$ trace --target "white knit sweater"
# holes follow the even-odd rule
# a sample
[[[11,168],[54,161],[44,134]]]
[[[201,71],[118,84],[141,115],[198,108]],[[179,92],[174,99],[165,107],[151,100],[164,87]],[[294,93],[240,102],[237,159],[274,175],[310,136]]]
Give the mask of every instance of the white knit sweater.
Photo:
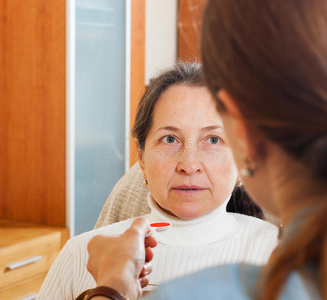
[[[149,195],[148,200],[152,212],[146,216],[150,222],[159,221],[166,221],[172,223],[172,227],[167,232],[155,233],[159,245],[154,249],[153,270],[150,276],[150,284],[146,290],[150,290],[165,281],[209,267],[227,263],[244,262],[255,264],[265,264],[277,243],[278,230],[274,225],[252,217],[226,212],[227,201],[218,208],[204,216],[193,220],[184,221],[169,215],[161,210]],[[118,234],[124,232],[134,220],[130,219],[94,230],[75,237],[67,242],[51,268],[42,286],[37,299],[51,300],[64,299],[74,299],[86,289],[93,288],[96,284],[93,278],[86,269],[88,255],[86,247],[89,240],[97,234]]]

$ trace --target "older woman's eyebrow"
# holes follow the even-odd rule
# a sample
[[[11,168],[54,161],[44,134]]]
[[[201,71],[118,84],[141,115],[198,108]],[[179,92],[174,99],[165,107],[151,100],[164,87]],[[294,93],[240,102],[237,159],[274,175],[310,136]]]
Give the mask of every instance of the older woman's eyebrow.
[[[166,127],[161,127],[156,130],[156,132],[160,131],[160,130],[175,131],[177,132],[180,131],[182,130],[178,128],[173,126],[164,126]]]
[[[224,129],[223,126],[219,125],[211,125],[213,126],[208,126],[201,128],[201,131],[209,131],[219,129]]]

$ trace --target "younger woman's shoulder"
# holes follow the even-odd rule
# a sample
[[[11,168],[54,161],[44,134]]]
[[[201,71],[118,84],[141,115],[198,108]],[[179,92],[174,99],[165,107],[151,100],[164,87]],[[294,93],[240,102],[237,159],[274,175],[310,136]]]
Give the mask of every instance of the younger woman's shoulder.
[[[212,299],[223,300],[228,299],[247,300],[254,299],[258,288],[258,281],[262,273],[262,267],[254,265],[244,264],[232,264],[230,265],[221,265],[192,274],[161,285],[156,291],[152,292],[146,300],[171,300],[175,299],[182,300]],[[280,296],[281,300],[291,299],[302,300],[322,300],[315,286],[308,279],[303,277],[297,272],[292,272],[288,277]]]
[[[184,277],[162,285],[146,299],[152,300],[167,299],[189,300],[204,299],[228,299],[247,300],[252,299],[253,294],[253,290],[256,284],[260,268],[256,266],[235,264],[231,265],[222,265],[204,270]],[[245,278],[245,283],[240,279]]]

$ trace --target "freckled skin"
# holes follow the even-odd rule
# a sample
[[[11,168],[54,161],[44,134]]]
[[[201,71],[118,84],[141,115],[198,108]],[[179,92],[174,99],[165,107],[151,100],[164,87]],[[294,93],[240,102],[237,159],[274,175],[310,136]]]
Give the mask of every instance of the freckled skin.
[[[150,191],[156,202],[167,212],[182,219],[193,219],[201,216],[220,206],[231,194],[237,178],[237,170],[233,159],[231,150],[227,144],[223,126],[219,115],[216,110],[215,103],[205,87],[193,87],[182,85],[177,85],[169,88],[162,94],[157,103],[153,112],[153,124],[147,136],[143,153],[140,162],[144,175],[148,180]]]

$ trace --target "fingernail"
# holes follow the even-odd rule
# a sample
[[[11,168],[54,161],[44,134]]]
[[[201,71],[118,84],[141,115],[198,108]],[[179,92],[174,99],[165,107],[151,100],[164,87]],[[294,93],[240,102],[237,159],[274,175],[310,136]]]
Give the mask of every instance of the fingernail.
[[[149,274],[149,266],[148,265],[144,265],[144,273],[145,275]]]

